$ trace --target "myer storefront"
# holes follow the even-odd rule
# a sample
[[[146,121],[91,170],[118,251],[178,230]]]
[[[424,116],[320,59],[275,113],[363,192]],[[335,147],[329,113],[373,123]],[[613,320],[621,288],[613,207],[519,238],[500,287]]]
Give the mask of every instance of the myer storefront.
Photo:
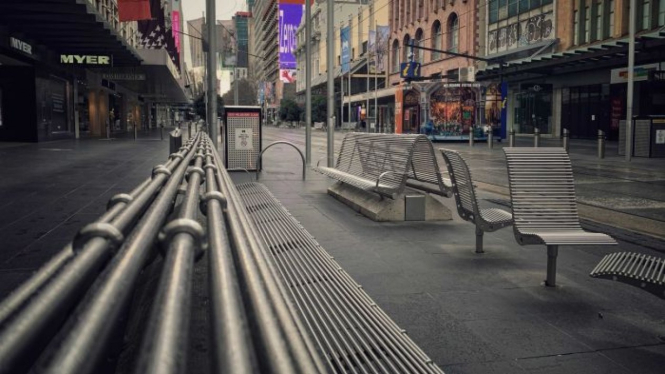
[[[78,137],[82,128],[89,130],[94,128],[96,120],[90,120],[94,112],[102,116],[103,108],[109,108],[109,98],[97,99],[92,105],[88,93],[89,87],[95,86],[86,73],[88,69],[109,69],[113,67],[140,65],[141,59],[133,48],[102,18],[90,16],[98,12],[91,3],[72,0],[63,0],[58,13],[38,12],[31,9],[31,5],[47,7],[54,6],[52,2],[41,0],[25,0],[21,2],[0,2],[0,141],[14,141],[33,142]]]

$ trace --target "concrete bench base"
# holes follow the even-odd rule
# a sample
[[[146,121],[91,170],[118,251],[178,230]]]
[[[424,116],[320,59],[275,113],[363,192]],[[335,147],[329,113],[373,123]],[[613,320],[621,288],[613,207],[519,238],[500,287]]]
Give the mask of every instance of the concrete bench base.
[[[424,198],[424,221],[436,221],[451,220],[452,216],[450,210],[439,201],[430,195],[416,191],[407,189],[405,194],[399,195],[394,200],[390,199],[382,199],[374,193],[368,192],[341,182],[338,182],[328,188],[328,194],[347,205],[356,211],[373,220],[378,222],[391,221],[423,220],[417,212],[421,208],[412,206],[407,209],[406,204],[407,199],[414,198],[414,200],[410,200],[409,204],[414,201],[418,204],[422,204]]]

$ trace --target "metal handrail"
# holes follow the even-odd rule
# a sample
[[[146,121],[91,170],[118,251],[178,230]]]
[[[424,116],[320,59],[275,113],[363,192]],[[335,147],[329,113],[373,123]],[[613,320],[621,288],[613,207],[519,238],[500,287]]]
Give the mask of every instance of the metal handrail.
[[[261,169],[261,165],[262,157],[263,153],[273,146],[281,144],[288,145],[297,150],[301,158],[302,162],[302,180],[306,180],[306,165],[305,158],[302,152],[295,144],[285,141],[277,141],[270,144],[261,151],[258,156],[256,163],[257,167],[256,172],[256,180],[260,179],[259,178],[259,174]]]

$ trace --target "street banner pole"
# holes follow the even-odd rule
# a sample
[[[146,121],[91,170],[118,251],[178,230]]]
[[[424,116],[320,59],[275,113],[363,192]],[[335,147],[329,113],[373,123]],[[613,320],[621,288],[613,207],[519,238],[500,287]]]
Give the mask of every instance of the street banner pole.
[[[374,67],[375,65],[374,74],[374,114],[375,132],[379,133],[379,120],[378,97],[378,80],[379,64],[378,47],[379,37],[377,25],[376,20],[374,23],[375,36],[374,45]]]
[[[311,136],[312,114],[311,76],[311,64],[312,66],[311,55],[311,0],[305,0],[305,40],[306,38],[305,47],[306,59],[305,63],[306,65],[305,70],[306,92],[305,107],[306,143],[306,150],[305,154],[306,158],[306,165],[311,165]]]
[[[207,90],[208,106],[207,104],[208,133],[212,140],[214,149],[218,150],[218,132],[219,130],[217,120],[217,105],[216,58],[216,48],[217,44],[216,37],[216,13],[215,0],[206,0],[206,5],[207,41],[208,45],[207,62]]]
[[[626,123],[626,153],[625,155],[626,161],[631,161],[633,140],[633,126],[632,121],[633,113],[634,67],[635,54],[636,4],[636,0],[631,0],[630,3],[629,18],[630,16],[629,25],[629,42],[628,65],[627,100]]]
[[[334,167],[334,129],[335,125],[334,120],[334,104],[335,100],[334,83],[334,44],[335,40],[334,35],[334,0],[327,0],[327,68],[327,92],[328,96],[327,109],[327,114],[329,121],[327,128],[328,132],[327,143],[327,167]],[[309,39],[306,43],[309,44]]]

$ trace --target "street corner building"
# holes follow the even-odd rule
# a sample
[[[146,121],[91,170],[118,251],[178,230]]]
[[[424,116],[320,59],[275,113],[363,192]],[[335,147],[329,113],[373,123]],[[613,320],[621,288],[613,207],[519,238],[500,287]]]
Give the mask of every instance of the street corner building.
[[[111,0],[63,1],[56,3],[43,0],[27,0],[22,2],[8,1],[0,2],[0,141],[32,142],[84,137],[109,138],[134,130],[156,127],[158,123],[172,123],[175,118],[175,108],[188,102],[183,90],[184,82],[180,37],[182,26],[180,0],[165,2],[154,0],[131,2]]]

